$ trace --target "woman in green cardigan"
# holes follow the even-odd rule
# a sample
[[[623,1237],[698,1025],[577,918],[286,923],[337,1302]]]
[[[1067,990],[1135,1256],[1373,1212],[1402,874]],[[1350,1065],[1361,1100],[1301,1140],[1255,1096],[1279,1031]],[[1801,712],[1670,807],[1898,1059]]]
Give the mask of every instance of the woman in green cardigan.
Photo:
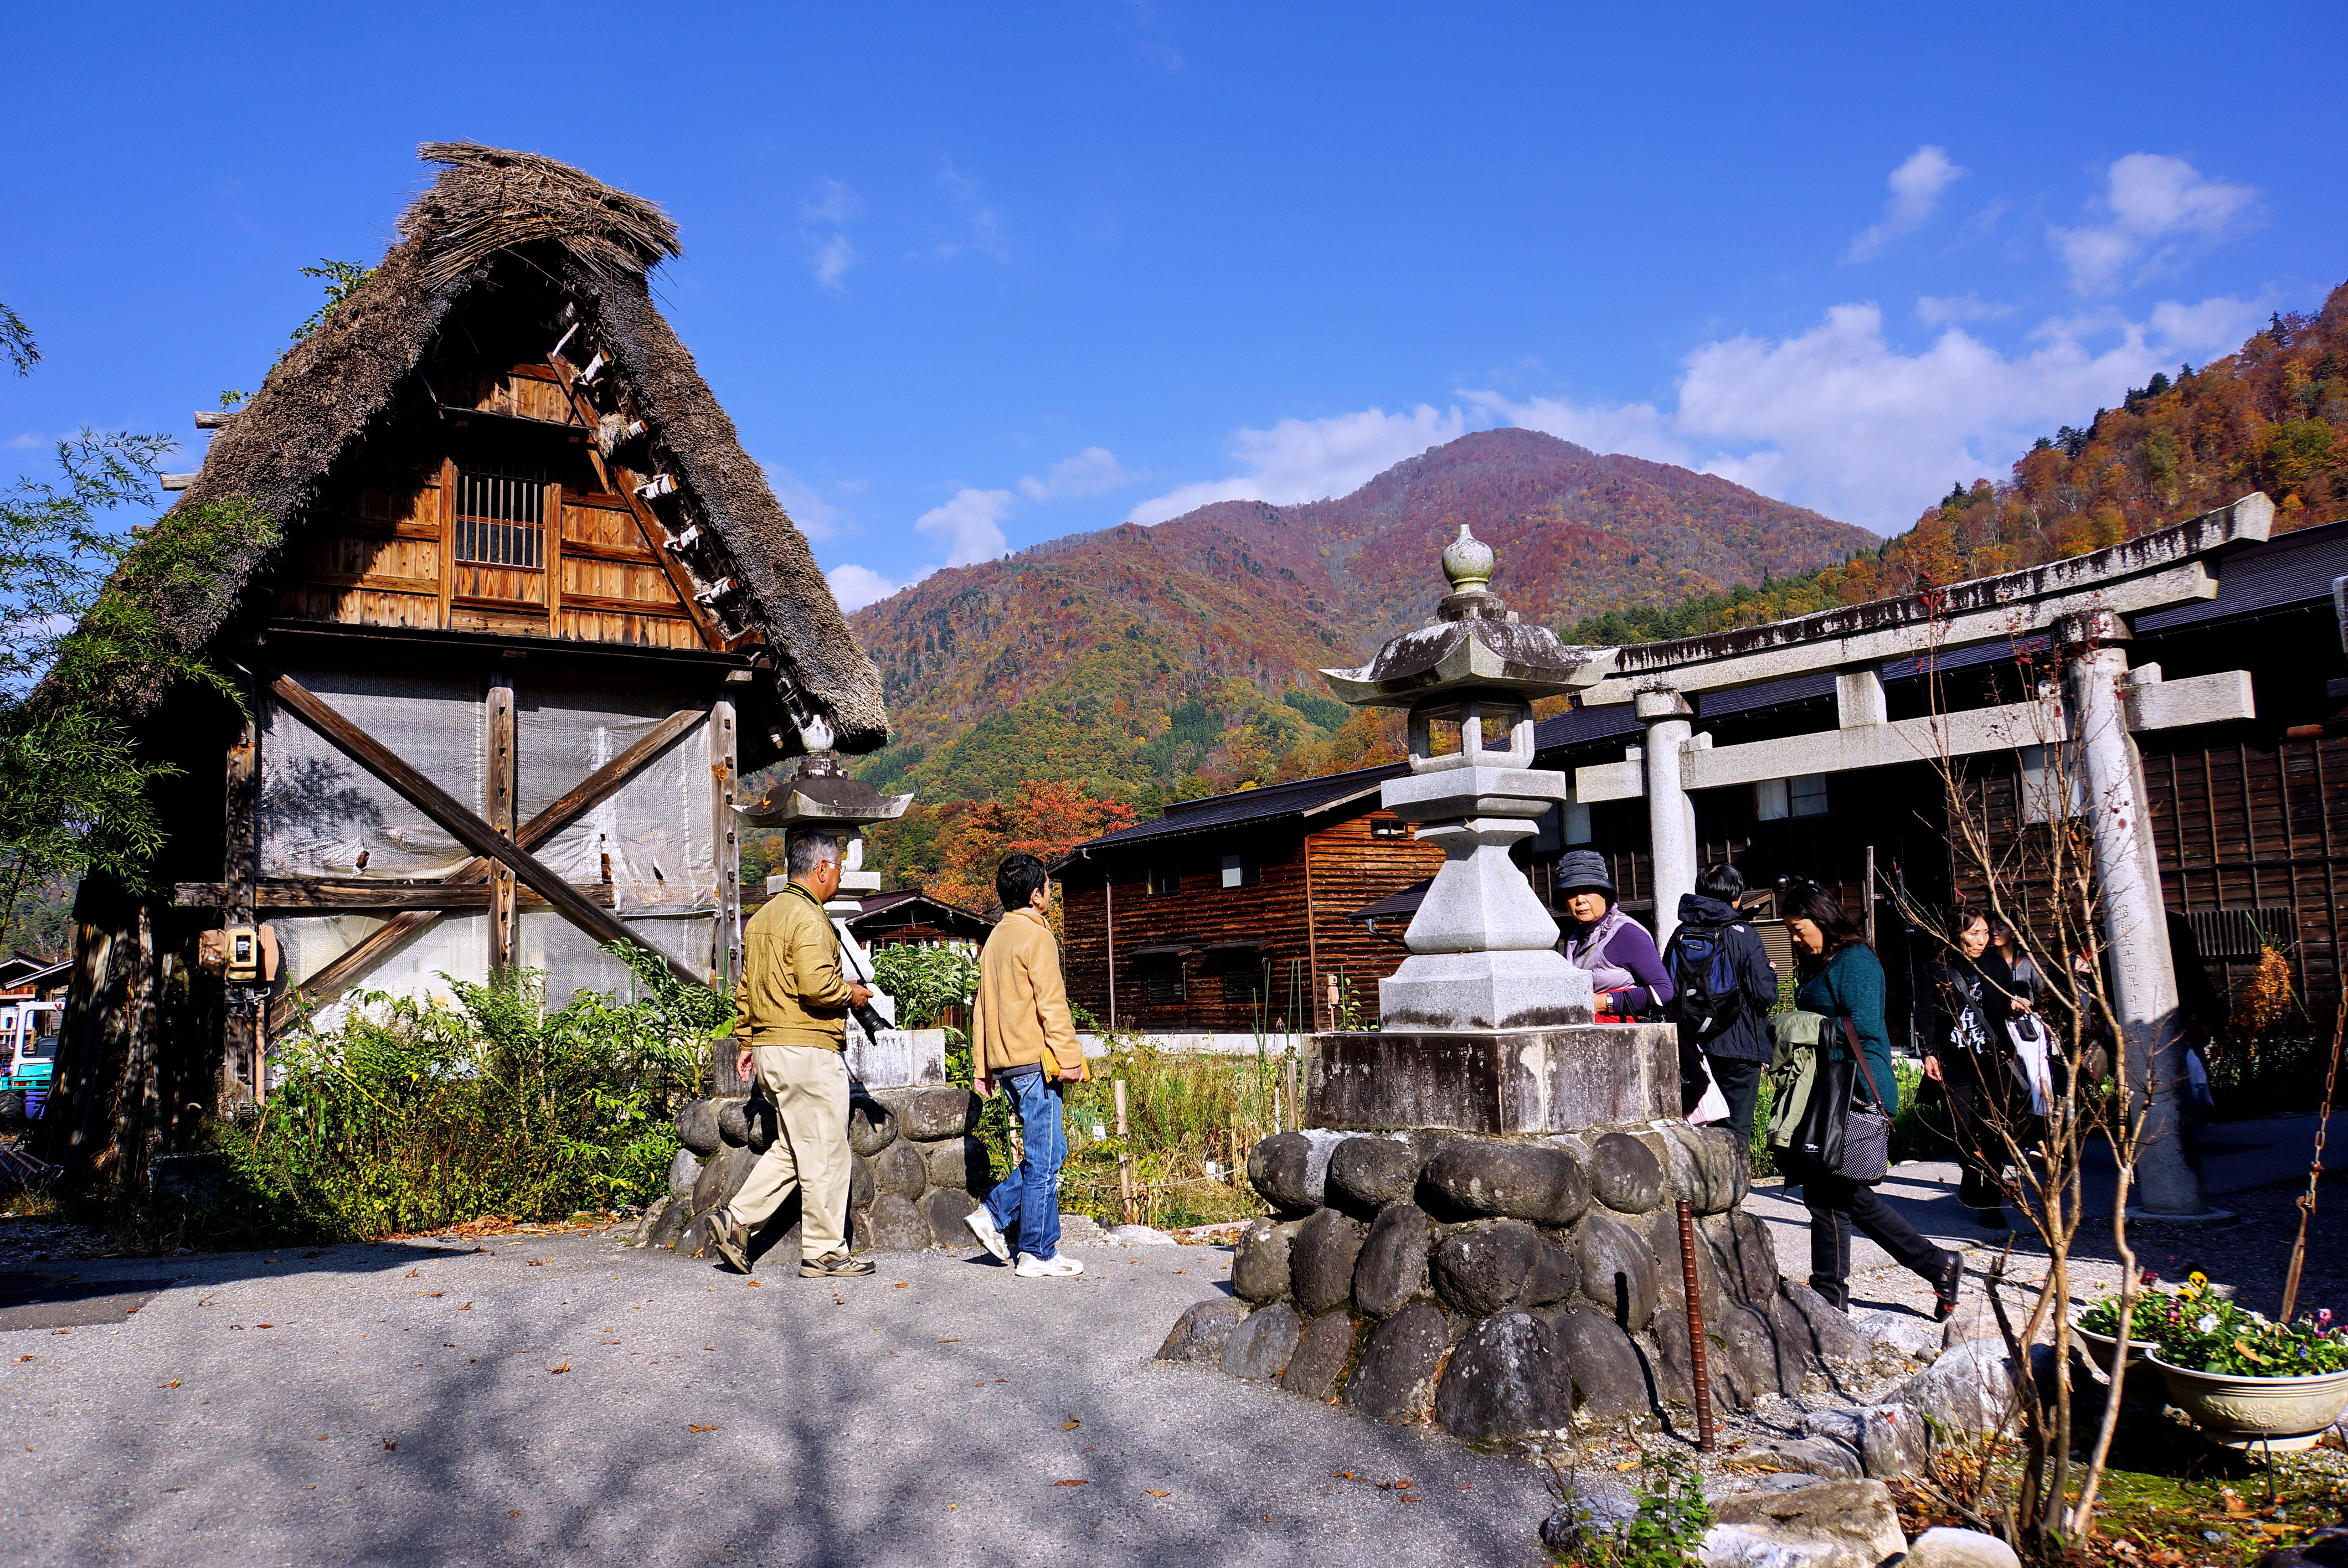
[[[1854,1083],[1854,1102],[1865,1102],[1869,1083],[1885,1112],[1897,1116],[1900,1097],[1885,1023],[1885,981],[1881,964],[1838,899],[1816,884],[1800,883],[1789,889],[1781,906],[1803,977],[1796,1006],[1828,1019],[1824,1042],[1839,1061],[1849,1058],[1841,1020],[1849,1018],[1861,1047],[1859,1064],[1865,1078]],[[1789,1181],[1799,1181],[1811,1219],[1812,1288],[1838,1309],[1848,1310],[1850,1235],[1853,1225],[1935,1288],[1935,1318],[1944,1321],[1954,1313],[1962,1278],[1962,1255],[1937,1247],[1885,1203],[1870,1184],[1858,1182],[1781,1151]]]

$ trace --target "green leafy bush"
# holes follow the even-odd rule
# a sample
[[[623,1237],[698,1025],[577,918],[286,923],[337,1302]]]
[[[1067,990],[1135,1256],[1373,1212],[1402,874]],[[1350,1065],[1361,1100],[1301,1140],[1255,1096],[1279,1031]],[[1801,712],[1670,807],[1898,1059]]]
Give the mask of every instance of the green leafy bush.
[[[662,1191],[677,1146],[670,1114],[705,1076],[709,1039],[731,1020],[731,996],[654,975],[655,959],[622,954],[646,981],[644,999],[625,1004],[585,990],[551,1013],[542,1006],[542,973],[517,969],[482,985],[448,979],[456,1004],[370,993],[356,998],[337,1029],[297,1032],[275,1047],[285,1078],[250,1121],[219,1125],[214,1139],[236,1177],[224,1225],[250,1232],[355,1239],[427,1230],[492,1214],[534,1221],[642,1203]]]

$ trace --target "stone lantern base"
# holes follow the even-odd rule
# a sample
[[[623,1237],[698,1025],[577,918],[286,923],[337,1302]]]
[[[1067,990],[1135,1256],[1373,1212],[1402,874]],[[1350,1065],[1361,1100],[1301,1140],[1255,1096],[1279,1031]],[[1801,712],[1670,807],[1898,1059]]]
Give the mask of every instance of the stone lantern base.
[[[1676,1030],[1672,1024],[1578,1024],[1504,1031],[1414,1032],[1406,1030],[1330,1032],[1310,1037],[1304,1117],[1310,1125],[1335,1130],[1373,1131],[1439,1128],[1496,1134],[1537,1134],[1676,1119],[1682,1112]]]

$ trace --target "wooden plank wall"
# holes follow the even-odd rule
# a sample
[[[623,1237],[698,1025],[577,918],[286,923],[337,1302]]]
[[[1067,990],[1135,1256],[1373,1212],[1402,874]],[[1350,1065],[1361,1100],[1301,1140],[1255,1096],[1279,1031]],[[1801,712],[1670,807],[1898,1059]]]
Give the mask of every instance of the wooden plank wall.
[[[2236,908],[2290,909],[2298,938],[2291,958],[2295,983],[2318,1037],[2328,1038],[2343,985],[2340,909],[2348,857],[2348,738],[2291,740],[2271,736],[2242,738],[2230,744],[2147,751],[2144,761],[2150,811],[2168,908],[2179,912]],[[2248,979],[2250,963],[2211,963],[2212,979],[2222,985]]]
[[[440,450],[398,453],[389,478],[379,454],[369,478],[345,482],[318,509],[276,594],[278,616],[360,625],[457,630],[664,648],[705,647],[705,635],[624,495],[601,493],[572,446],[563,481],[547,486],[544,568],[490,566],[453,559],[457,458]],[[438,390],[449,405],[576,427],[579,417],[551,368],[526,365],[458,373]],[[522,430],[468,432],[469,451],[490,454],[500,438],[513,442],[522,457],[576,438]],[[436,440],[445,426],[425,426]]]
[[[1220,857],[1240,846],[1238,835],[1206,835],[1188,845],[1173,840],[1160,863],[1180,870],[1181,890],[1166,896],[1148,893],[1146,865],[1138,859],[1113,871],[1117,1023],[1149,1033],[1287,1031],[1292,985],[1302,1002],[1294,1026],[1303,1031],[1326,1023],[1325,977],[1343,968],[1366,1009],[1375,1010],[1375,981],[1397,968],[1406,949],[1345,919],[1354,910],[1431,875],[1443,859],[1440,849],[1408,839],[1375,840],[1366,813],[1311,835],[1255,841],[1251,851],[1262,857],[1258,885],[1233,888],[1220,886]],[[1065,961],[1071,996],[1106,1024],[1110,1015],[1104,880],[1096,871],[1070,878],[1064,886]],[[1200,944],[1257,941],[1262,1003],[1230,996],[1213,960],[1195,954],[1186,962],[1187,995],[1182,1000],[1150,1004],[1131,954],[1140,947],[1179,939]],[[1307,855],[1311,860],[1313,926],[1306,927]]]

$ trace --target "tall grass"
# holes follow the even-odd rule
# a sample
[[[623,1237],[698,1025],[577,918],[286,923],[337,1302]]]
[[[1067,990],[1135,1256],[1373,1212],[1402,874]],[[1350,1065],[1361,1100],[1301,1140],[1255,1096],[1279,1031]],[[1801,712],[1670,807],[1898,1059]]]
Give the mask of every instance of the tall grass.
[[[1165,1051],[1147,1038],[1128,1033],[1105,1036],[1109,1054],[1092,1062],[1093,1079],[1070,1088],[1066,1101],[1071,1153],[1063,1174],[1063,1206],[1109,1225],[1124,1222],[1120,1159],[1130,1158],[1138,1222],[1162,1228],[1259,1215],[1264,1206],[1244,1179],[1247,1152],[1272,1131],[1272,1091],[1285,1067],[1283,1054],[1269,1050],[1247,1056]],[[1121,1078],[1127,1085],[1128,1133],[1117,1137],[1113,1084]]]

